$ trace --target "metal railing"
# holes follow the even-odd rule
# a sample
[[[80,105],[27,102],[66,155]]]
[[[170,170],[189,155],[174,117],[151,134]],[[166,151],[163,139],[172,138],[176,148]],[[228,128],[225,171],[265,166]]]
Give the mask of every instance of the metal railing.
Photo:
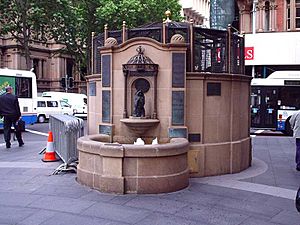
[[[171,43],[172,36],[176,34],[181,34],[184,38],[188,48],[186,56],[187,66],[186,65],[187,72],[203,72],[229,74],[244,74],[244,37],[238,34],[236,29],[229,25],[227,30],[220,30],[203,28],[186,23],[174,22],[172,21],[164,26],[160,23],[155,23],[151,26],[127,29],[124,30],[126,38],[126,40],[137,37],[146,37],[154,39],[162,43],[165,38],[166,44]],[[103,33],[93,38],[94,44],[94,74],[101,74],[101,55],[99,50],[105,45],[105,39]],[[123,30],[119,30],[115,31],[107,31],[107,37],[112,37],[117,40],[118,44],[122,43]]]
[[[78,160],[77,141],[78,138],[84,135],[84,124],[82,119],[73,116],[65,115],[50,115],[50,130],[52,131],[54,140],[54,149],[58,156],[62,159],[64,163],[56,169],[55,174],[68,169],[69,166],[72,166],[75,170],[77,165],[76,162]]]

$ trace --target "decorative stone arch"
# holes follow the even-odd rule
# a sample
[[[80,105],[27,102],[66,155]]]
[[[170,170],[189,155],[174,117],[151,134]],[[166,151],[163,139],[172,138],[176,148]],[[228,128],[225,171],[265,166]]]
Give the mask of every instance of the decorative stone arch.
[[[158,64],[153,63],[153,61],[148,57],[144,55],[145,49],[140,45],[137,49],[138,54],[134,56],[125,64],[123,64],[123,73],[125,77],[124,88],[124,105],[123,118],[128,118],[128,106],[129,105],[131,114],[132,115],[133,98],[132,87],[138,79],[143,79],[147,81],[150,85],[149,89],[151,90],[151,95],[153,102],[152,110],[149,114],[152,119],[157,119],[157,86]],[[128,97],[130,98],[129,104],[128,103]],[[149,98],[146,102],[149,103]],[[128,93],[131,95],[128,96]]]
[[[146,118],[153,117],[153,114],[155,106],[154,103],[154,77],[129,77],[128,84],[129,90],[128,88],[129,98],[127,99],[128,109],[128,113],[131,115],[133,115],[134,105],[134,99],[136,91],[142,88],[137,88],[137,82],[141,81],[145,81],[149,87],[148,90],[143,90],[143,92],[145,96],[145,104]]]

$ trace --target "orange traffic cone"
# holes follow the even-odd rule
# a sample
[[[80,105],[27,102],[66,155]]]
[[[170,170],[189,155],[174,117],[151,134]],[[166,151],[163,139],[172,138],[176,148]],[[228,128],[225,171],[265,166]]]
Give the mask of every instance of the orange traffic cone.
[[[51,131],[49,131],[48,136],[48,138],[46,150],[43,158],[42,161],[47,162],[51,162],[58,161],[57,157],[56,159],[56,154],[54,150],[53,143],[53,135]]]

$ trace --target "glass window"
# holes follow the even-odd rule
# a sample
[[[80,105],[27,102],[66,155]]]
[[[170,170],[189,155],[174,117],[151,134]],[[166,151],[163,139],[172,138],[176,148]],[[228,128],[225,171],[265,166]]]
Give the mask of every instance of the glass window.
[[[20,98],[32,98],[32,79],[30,78],[20,77],[16,77],[16,95]]]
[[[38,101],[37,104],[38,107],[46,107],[46,105],[45,101]]]
[[[296,17],[300,17],[300,8],[296,8]]]
[[[281,103],[282,106],[289,107],[293,108],[298,109],[300,108],[300,102],[299,91],[299,87],[295,87],[285,86],[286,87],[282,87],[280,91]]]
[[[33,59],[32,65],[33,63],[32,67],[33,65],[33,71],[36,75],[37,79],[39,76],[39,59]]]
[[[296,28],[300,28],[300,5],[299,3],[296,7],[296,15],[295,24]]]
[[[62,107],[71,107],[69,104],[62,100],[60,102]]]
[[[58,107],[58,102],[56,101],[47,101],[47,106],[50,107]]]
[[[300,0],[287,0],[286,3],[286,22],[286,26],[287,30],[293,29],[297,29],[300,28]],[[290,7],[293,6],[292,8]]]
[[[270,27],[270,5],[269,1],[266,1],[265,4],[265,31],[269,31]]]

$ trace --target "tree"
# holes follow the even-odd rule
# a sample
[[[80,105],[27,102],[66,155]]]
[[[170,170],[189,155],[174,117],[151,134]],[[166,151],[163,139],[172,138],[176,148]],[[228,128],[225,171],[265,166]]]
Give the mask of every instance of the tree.
[[[42,41],[46,40],[47,27],[48,21],[45,20],[45,13],[44,8],[40,6],[44,4],[48,1],[30,0],[1,0],[0,3],[0,35],[8,35],[12,38],[17,41],[21,48],[25,57],[27,69],[31,69],[30,52],[30,41],[35,40]]]
[[[151,22],[157,22],[162,21],[165,16],[165,10],[171,10],[172,14],[172,19],[177,21],[182,19],[180,15],[181,6],[178,2],[178,0],[106,0],[102,2],[102,6],[97,8],[96,17],[97,24],[102,28],[104,24],[108,24],[110,29],[121,29],[123,21],[126,21],[127,26],[131,28],[135,27]]]
[[[35,40],[47,41],[52,40],[65,45],[65,49],[61,49],[74,57],[77,65],[81,64],[87,67],[87,73],[90,74],[91,70],[91,54],[92,32],[102,33],[105,24],[109,24],[109,29],[121,29],[124,20],[128,27],[135,27],[147,23],[161,21],[165,17],[164,13],[168,9],[172,11],[172,20],[181,20],[180,11],[181,7],[177,0],[54,0],[50,1],[44,0],[0,0],[0,19],[1,29],[0,34],[8,34],[20,43],[25,54],[27,68],[30,69],[30,41]]]

